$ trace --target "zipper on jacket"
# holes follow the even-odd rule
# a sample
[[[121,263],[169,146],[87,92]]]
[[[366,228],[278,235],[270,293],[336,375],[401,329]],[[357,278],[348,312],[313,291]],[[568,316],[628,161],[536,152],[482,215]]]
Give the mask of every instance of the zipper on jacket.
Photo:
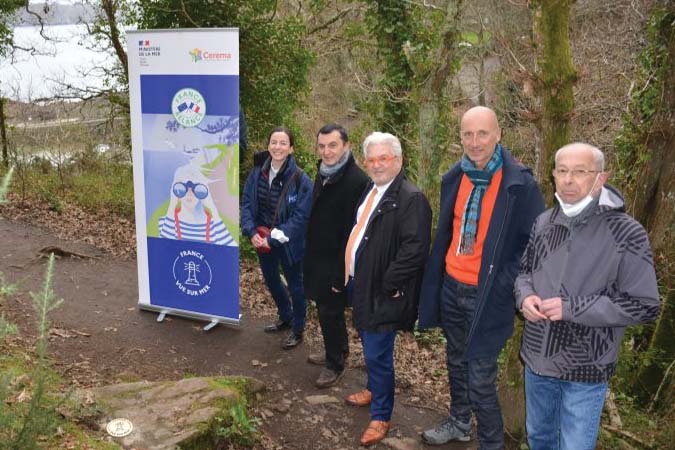
[[[475,311],[475,314],[466,341],[466,346],[468,347],[474,332],[477,325],[477,319],[482,314],[482,310],[484,306],[484,301],[483,301],[490,277],[492,276],[492,272],[497,251],[500,245],[501,239],[508,214],[511,196],[507,189],[506,193],[507,197],[507,201],[504,215],[494,250],[491,259],[487,276],[489,276],[485,283],[481,294],[479,298],[479,309]]]

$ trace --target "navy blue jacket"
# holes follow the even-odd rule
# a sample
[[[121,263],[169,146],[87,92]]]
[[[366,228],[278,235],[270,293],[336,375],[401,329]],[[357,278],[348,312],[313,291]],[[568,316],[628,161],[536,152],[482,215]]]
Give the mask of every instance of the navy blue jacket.
[[[307,174],[302,172],[300,177],[289,188],[280,206],[275,228],[280,229],[289,239],[289,243],[283,244],[268,236],[268,242],[271,247],[282,247],[286,249],[286,255],[292,264],[302,260],[304,256],[305,244],[305,235],[311,207],[313,183]],[[262,175],[263,167],[269,166],[268,159],[262,158],[267,152],[253,156],[255,165],[247,179],[241,201],[241,233],[251,239],[256,232],[256,227],[262,225],[258,208],[257,190],[259,179]],[[293,156],[289,154],[284,169],[274,179],[273,183],[280,183],[281,188],[291,178],[298,168]],[[265,162],[260,164],[260,160]]]
[[[492,214],[483,250],[478,282],[478,302],[467,340],[466,359],[493,357],[499,353],[512,333],[515,313],[513,286],[519,271],[521,256],[528,242],[530,230],[536,218],[544,209],[544,201],[530,170],[516,161],[507,150],[503,148],[502,180]],[[423,277],[419,309],[419,328],[440,327],[440,303],[443,279],[445,272],[445,258],[452,239],[454,208],[463,172],[458,162],[443,176],[441,184],[441,207],[436,235]]]

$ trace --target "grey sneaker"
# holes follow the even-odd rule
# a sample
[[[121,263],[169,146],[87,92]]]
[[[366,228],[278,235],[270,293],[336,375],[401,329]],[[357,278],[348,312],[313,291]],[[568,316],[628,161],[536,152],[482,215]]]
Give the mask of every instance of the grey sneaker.
[[[470,424],[463,424],[459,422],[452,416],[433,429],[427,430],[422,433],[422,439],[426,444],[435,445],[442,445],[452,441],[468,442],[471,439],[470,434]]]

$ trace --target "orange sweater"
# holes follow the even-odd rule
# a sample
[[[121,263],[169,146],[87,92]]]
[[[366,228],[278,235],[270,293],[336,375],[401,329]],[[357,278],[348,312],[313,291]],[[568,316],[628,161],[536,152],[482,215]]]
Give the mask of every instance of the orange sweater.
[[[461,225],[466,205],[473,187],[473,185],[467,175],[463,175],[461,181],[454,208],[453,231],[453,237],[445,259],[447,273],[461,283],[477,286],[481,263],[483,247],[502,178],[502,169],[499,169],[494,175],[491,182],[482,199],[480,215],[474,251],[472,255],[457,254],[461,233]]]

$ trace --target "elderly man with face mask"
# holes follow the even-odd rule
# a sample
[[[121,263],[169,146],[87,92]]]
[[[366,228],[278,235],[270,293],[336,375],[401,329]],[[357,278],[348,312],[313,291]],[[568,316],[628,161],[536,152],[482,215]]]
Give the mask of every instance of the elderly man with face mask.
[[[600,150],[588,144],[574,143],[563,147],[556,153],[554,175],[558,205],[540,215],[535,222],[522,262],[522,270],[515,283],[516,305],[527,321],[520,353],[526,366],[525,382],[528,442],[532,450],[549,449],[590,450],[595,448],[599,423],[609,379],[616,370],[620,343],[626,326],[655,320],[659,311],[659,298],[652,256],[647,234],[643,227],[624,211],[624,200],[614,188],[605,185],[608,175],[604,170],[604,156]]]

